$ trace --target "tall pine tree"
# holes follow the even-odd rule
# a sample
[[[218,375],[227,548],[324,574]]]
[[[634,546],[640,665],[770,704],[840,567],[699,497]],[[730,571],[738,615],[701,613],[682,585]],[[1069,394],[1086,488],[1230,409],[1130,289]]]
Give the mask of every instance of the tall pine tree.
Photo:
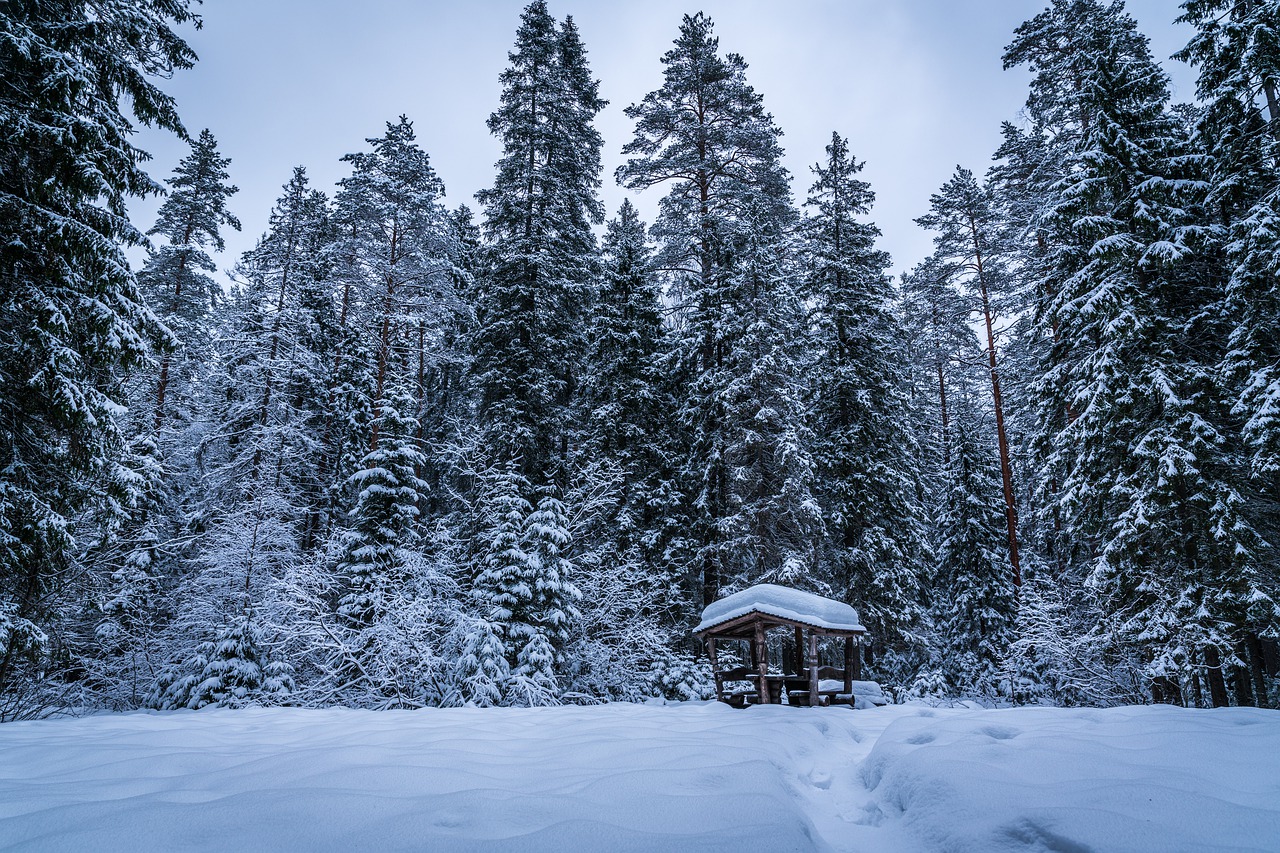
[[[803,412],[797,336],[802,320],[790,234],[795,218],[778,141],[780,133],[759,96],[746,81],[746,62],[737,54],[720,55],[711,20],[701,13],[684,17],[674,47],[663,56],[664,84],[625,111],[636,123],[635,137],[623,147],[631,157],[617,172],[618,181],[633,190],[667,185],[654,232],[662,244],[658,265],[675,271],[671,291],[678,304],[680,333],[674,360],[683,387],[678,412],[689,449],[681,468],[689,520],[684,559],[704,604],[717,599],[723,585],[769,577],[809,577],[820,518],[811,495],[813,473]]]
[[[920,569],[926,554],[925,514],[920,504],[914,464],[917,451],[910,424],[902,328],[892,310],[893,289],[885,271],[890,258],[874,246],[879,229],[863,221],[875,198],[869,184],[857,177],[863,165],[850,155],[847,141],[834,132],[823,162],[811,168],[816,178],[805,205],[810,211],[801,227],[805,250],[806,288],[812,337],[810,401],[821,497],[828,524],[827,571],[834,586],[860,607],[859,612],[883,643],[902,647],[918,632],[922,601]]]

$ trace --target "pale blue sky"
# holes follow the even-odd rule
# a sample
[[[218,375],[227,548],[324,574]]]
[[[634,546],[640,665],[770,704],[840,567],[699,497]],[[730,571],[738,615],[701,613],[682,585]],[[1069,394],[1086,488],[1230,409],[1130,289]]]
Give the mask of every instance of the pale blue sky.
[[[798,201],[811,184],[808,167],[819,159],[833,129],[847,136],[879,198],[873,216],[884,232],[883,247],[892,253],[895,273],[913,265],[930,250],[930,237],[911,222],[926,210],[929,196],[960,163],[981,172],[999,141],[999,122],[1016,119],[1027,90],[1025,71],[1003,72],[1000,57],[1014,27],[1044,7],[1043,0],[711,0],[707,2],[550,0],[552,14],[575,17],[608,105],[597,122],[606,142],[603,196],[611,215],[626,194],[611,178],[633,126],[621,111],[661,83],[660,55],[670,47],[683,13],[704,10],[715,20],[722,50],[740,52],[750,65],[748,76],[785,133],[783,142]],[[499,99],[498,79],[514,36],[523,0],[318,2],[314,0],[209,0],[201,7],[205,28],[187,34],[201,61],[167,83],[189,131],[210,127],[231,162],[232,179],[242,190],[230,203],[245,225],[242,234],[228,234],[223,267],[255,243],[265,226],[270,208],[295,164],[306,166],[315,186],[327,190],[345,173],[341,155],[364,148],[363,138],[382,134],[385,122],[406,113],[448,189],[448,204],[473,203],[472,193],[490,184],[499,149],[484,124]],[[1184,45],[1190,31],[1172,24],[1179,11],[1174,0],[1133,0],[1128,6],[1162,59]],[[140,143],[155,155],[151,173],[162,179],[185,152],[184,145],[162,134],[143,133]],[[1195,79],[1188,68],[1168,60],[1177,99],[1192,99]],[[155,202],[133,202],[135,221],[145,230],[154,219]],[[658,194],[636,199],[647,220],[652,218]]]

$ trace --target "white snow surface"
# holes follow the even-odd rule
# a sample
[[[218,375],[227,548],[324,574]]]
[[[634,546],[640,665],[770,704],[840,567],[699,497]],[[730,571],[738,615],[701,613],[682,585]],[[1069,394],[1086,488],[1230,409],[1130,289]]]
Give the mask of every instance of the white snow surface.
[[[821,628],[854,631],[865,631],[854,608],[847,604],[806,592],[772,584],[759,584],[730,595],[712,603],[704,609],[701,622],[693,631],[697,633],[752,612],[757,612],[799,622]]]
[[[737,710],[712,702],[677,705],[398,711],[263,709],[109,715],[0,725],[0,849],[31,851],[474,851],[1043,851],[1280,851],[1280,712],[1249,709],[1196,711],[1173,708],[971,710],[897,706],[874,709],[759,707]]]

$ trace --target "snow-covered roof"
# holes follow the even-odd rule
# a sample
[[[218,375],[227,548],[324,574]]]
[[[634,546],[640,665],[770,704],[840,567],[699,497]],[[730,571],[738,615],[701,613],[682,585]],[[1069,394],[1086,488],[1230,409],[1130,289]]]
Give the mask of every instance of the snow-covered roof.
[[[847,604],[810,593],[771,584],[759,584],[716,601],[704,609],[701,622],[693,633],[700,633],[721,624],[753,612],[764,614],[825,629],[862,632],[866,629],[860,624],[855,610]]]

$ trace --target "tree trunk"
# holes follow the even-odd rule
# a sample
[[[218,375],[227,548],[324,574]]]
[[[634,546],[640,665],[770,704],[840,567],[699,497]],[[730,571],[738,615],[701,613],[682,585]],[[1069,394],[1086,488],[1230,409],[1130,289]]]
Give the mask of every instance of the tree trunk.
[[[1166,676],[1160,676],[1153,679],[1151,686],[1152,702],[1157,704],[1184,705],[1181,689],[1175,681]]]
[[[1243,643],[1236,651],[1237,657],[1241,660],[1247,662],[1243,665],[1233,669],[1233,681],[1238,705],[1242,707],[1253,706],[1255,703],[1248,663],[1249,654]]]
[[[171,354],[167,351],[162,359],[156,393],[154,419],[155,432],[159,433],[164,419],[164,408],[170,370]]]
[[[988,347],[988,360],[993,392],[993,402],[1003,485],[1008,542],[1015,592],[1019,591],[1022,583],[1017,533],[1017,511],[1012,479],[1009,444],[1005,426],[1003,404],[994,337],[993,318],[985,275],[980,240],[976,222],[970,217],[970,228],[973,239],[979,287]]]
[[[1264,708],[1271,707],[1268,694],[1264,669],[1264,655],[1260,638],[1254,632],[1247,632],[1245,640],[1245,644],[1247,652],[1247,660],[1253,683],[1253,690],[1257,707]]]
[[[1216,646],[1209,645],[1204,648],[1204,656],[1206,671],[1206,676],[1210,689],[1210,695],[1212,707],[1226,707],[1230,704],[1223,674],[1220,654]]]
[[[1262,638],[1260,642],[1263,654],[1264,665],[1264,669],[1267,675],[1273,678],[1280,674],[1280,645],[1274,639],[1266,638]]]

